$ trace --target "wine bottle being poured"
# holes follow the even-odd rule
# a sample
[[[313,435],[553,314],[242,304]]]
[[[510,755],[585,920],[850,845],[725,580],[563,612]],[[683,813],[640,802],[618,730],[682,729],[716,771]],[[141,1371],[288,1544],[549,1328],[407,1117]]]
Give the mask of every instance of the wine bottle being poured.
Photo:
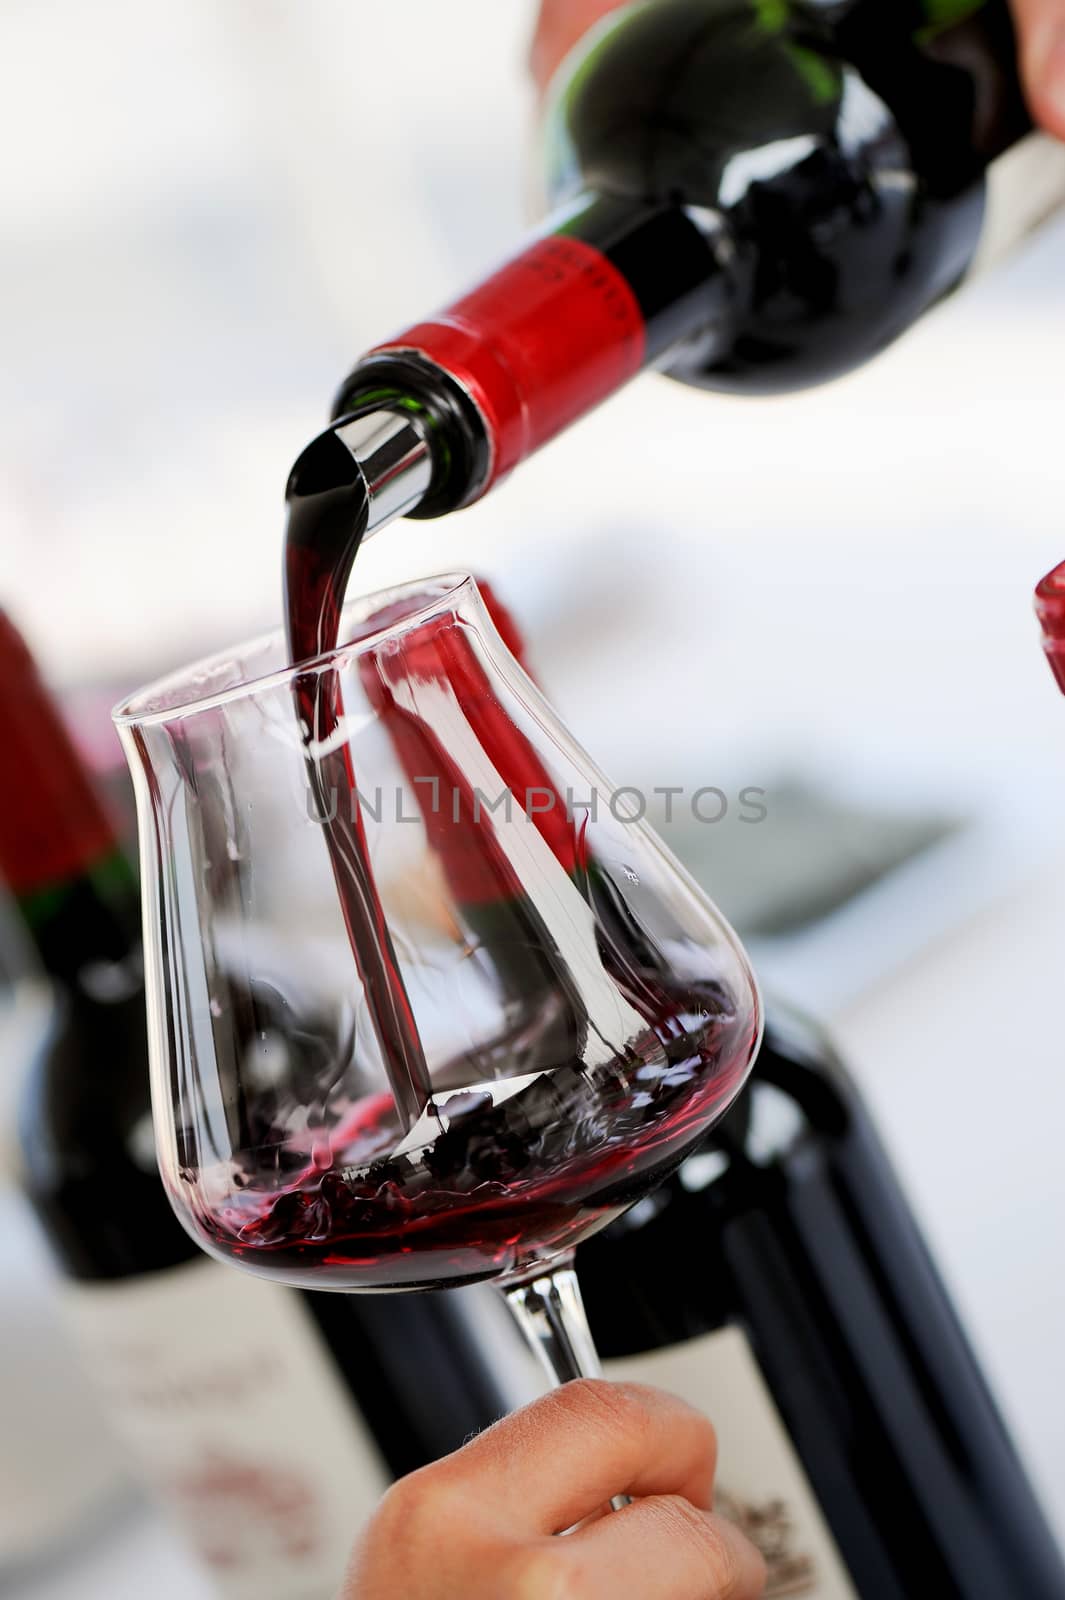
[[[360,540],[396,516],[437,517],[482,497],[524,459],[647,367],[701,387],[757,394],[799,388],[843,374],[876,354],[957,284],[1000,254],[1065,199],[1065,149],[1032,132],[1017,72],[1015,41],[1006,0],[861,0],[844,7],[752,0],[654,0],[612,14],[569,59],[549,100],[546,139],[551,220],[513,259],[456,302],[371,350],[354,368],[337,395],[334,427],[299,459],[290,486],[302,547],[309,541],[346,573]],[[312,492],[324,525],[310,525]]]

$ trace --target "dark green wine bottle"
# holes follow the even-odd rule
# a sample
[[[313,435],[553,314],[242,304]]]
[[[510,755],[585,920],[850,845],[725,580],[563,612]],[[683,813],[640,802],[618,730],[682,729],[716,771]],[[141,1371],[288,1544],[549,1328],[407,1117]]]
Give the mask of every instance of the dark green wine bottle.
[[[547,115],[548,190],[554,210],[543,231],[507,264],[463,298],[368,352],[341,387],[334,415],[389,412],[401,426],[383,476],[367,469],[370,528],[397,514],[433,517],[475,500],[536,449],[648,366],[695,385],[750,394],[801,388],[846,373],[883,349],[940,298],[1065,200],[1065,149],[1032,133],[1019,81],[1007,0],[644,0],[605,19],[563,67]],[[375,424],[335,432],[356,460],[388,431]]]

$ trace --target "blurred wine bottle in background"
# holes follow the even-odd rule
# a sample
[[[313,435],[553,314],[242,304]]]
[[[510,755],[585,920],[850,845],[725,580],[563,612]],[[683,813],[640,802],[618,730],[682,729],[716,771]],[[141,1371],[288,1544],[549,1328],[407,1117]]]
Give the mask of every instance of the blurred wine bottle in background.
[[[823,1032],[771,1005],[766,1037],[750,1083],[719,1129],[670,1181],[578,1251],[578,1270],[591,1324],[608,1376],[653,1383],[682,1395],[712,1418],[719,1435],[719,1504],[745,1528],[767,1557],[770,1595],[802,1594],[813,1600],[992,1600],[1062,1600],[1065,1566],[858,1093]]]
[[[336,1591],[352,1541],[392,1477],[447,1452],[507,1407],[481,1352],[476,1306],[456,1295],[372,1299],[302,1294],[250,1279],[203,1257],[172,1213],[157,1172],[149,1102],[139,900],[135,876],[22,640],[0,612],[0,738],[5,760],[0,795],[0,868],[55,995],[50,1024],[29,1065],[20,1110],[23,1185],[67,1280],[67,1311],[108,1416],[141,1471],[208,1566],[225,1600],[325,1600]]]

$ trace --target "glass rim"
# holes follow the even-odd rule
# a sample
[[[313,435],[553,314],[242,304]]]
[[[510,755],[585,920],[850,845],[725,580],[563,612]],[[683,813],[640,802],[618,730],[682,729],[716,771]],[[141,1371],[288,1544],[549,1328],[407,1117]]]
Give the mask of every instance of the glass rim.
[[[411,596],[425,595],[425,602],[384,627],[306,659],[279,667],[211,692],[196,694],[191,685],[221,666],[284,641],[284,627],[272,628],[157,678],[117,702],[110,715],[117,729],[163,725],[282,687],[307,672],[347,664],[392,637],[399,637],[432,617],[444,602],[469,589],[479,598],[476,579],[470,572],[449,572],[410,581],[346,600],[341,610],[341,629],[350,613],[362,611],[368,613]],[[188,697],[173,699],[181,695],[183,683],[189,686]]]

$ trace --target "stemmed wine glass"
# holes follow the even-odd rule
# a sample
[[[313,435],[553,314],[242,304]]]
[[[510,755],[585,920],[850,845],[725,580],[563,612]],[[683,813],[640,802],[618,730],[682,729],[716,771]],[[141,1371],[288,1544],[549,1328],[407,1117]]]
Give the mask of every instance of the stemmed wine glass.
[[[136,788],[141,844],[153,1101],[162,1176],[179,1218],[207,1252],[264,1276],[320,1291],[411,1291],[495,1280],[554,1381],[598,1372],[572,1266],[574,1248],[669,1175],[738,1094],[757,1048],[762,1018],[752,970],[728,925],[641,819],[632,793],[615,792],[571,738],[501,639],[471,578],[449,576],[350,603],[335,652],[292,667],[280,632],[212,659],[137,694],[114,712]],[[330,705],[328,725],[309,725],[307,707]]]

